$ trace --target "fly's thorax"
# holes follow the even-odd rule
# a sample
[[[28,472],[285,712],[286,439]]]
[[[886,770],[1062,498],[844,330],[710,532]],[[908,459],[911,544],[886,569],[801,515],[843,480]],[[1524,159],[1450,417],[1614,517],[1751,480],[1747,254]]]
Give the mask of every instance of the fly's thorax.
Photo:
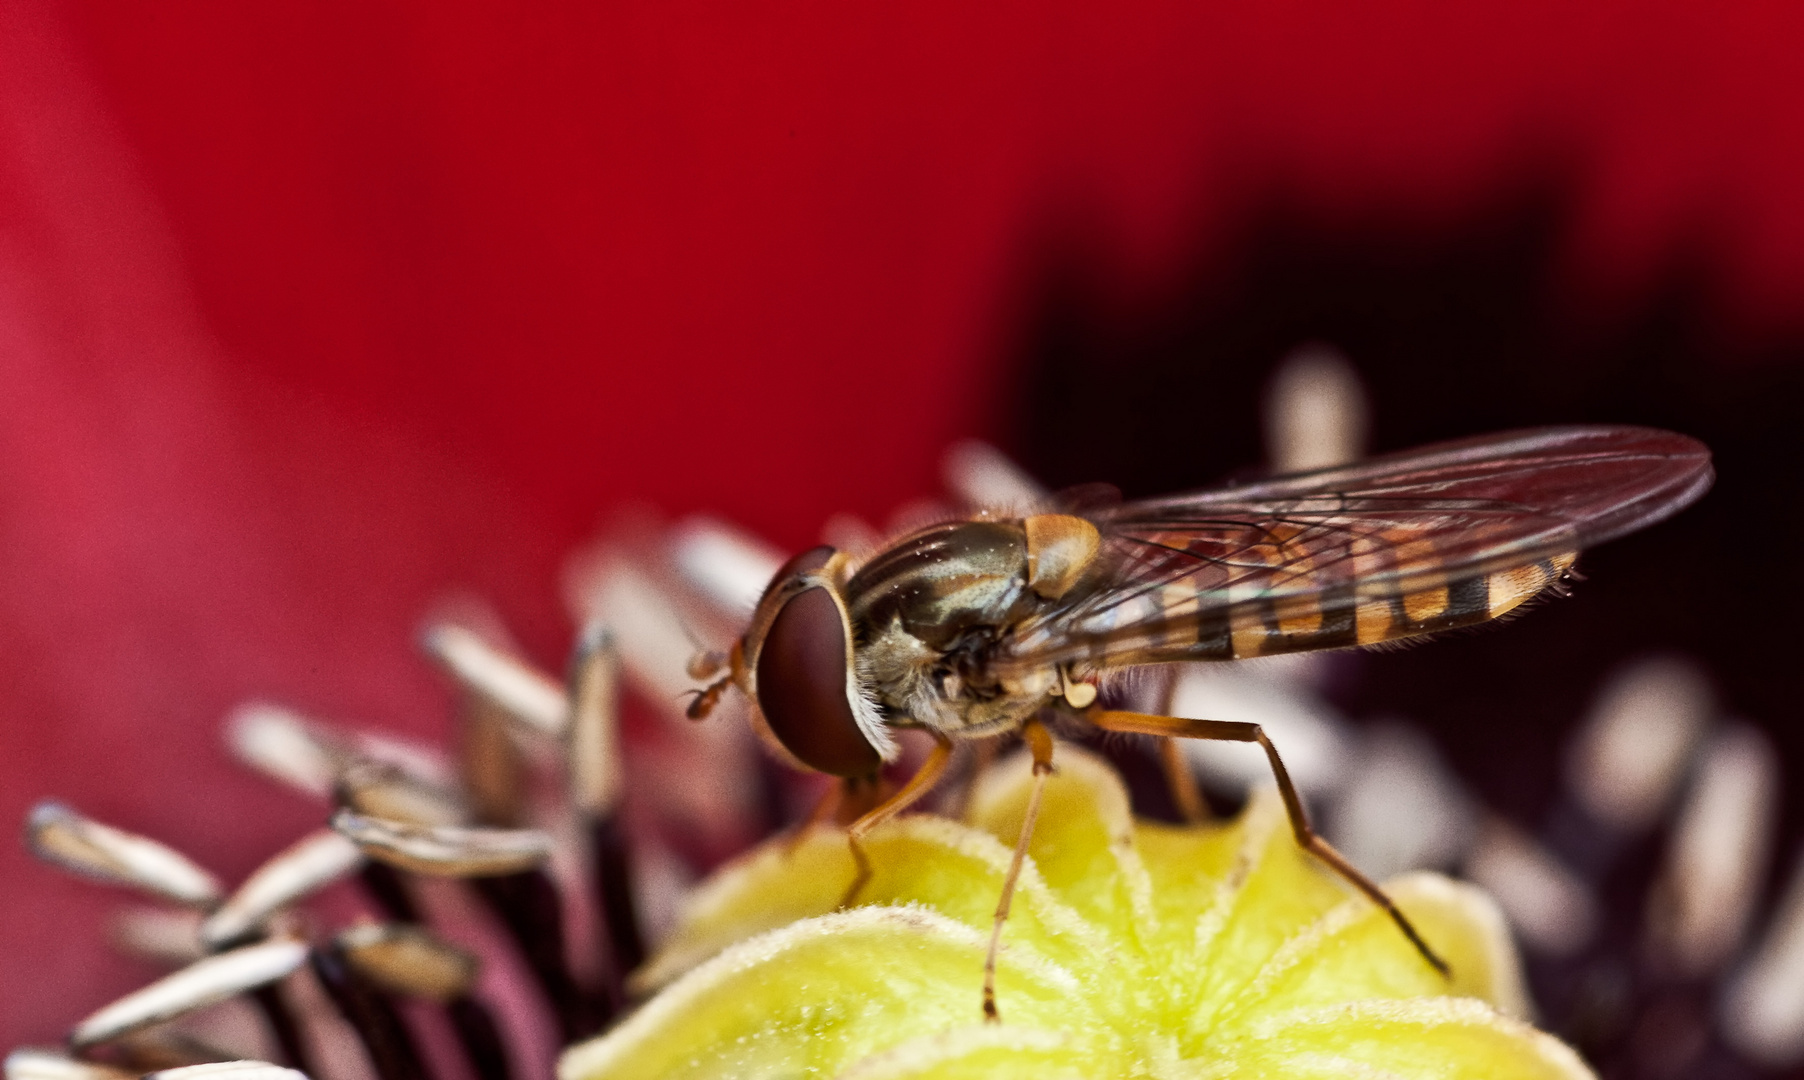
[[[893,724],[923,726],[949,735],[978,735],[1019,726],[1049,699],[1058,677],[1054,669],[1002,677],[991,670],[991,658],[1019,622],[1043,609],[1049,601],[1033,587],[1034,537],[1020,519],[951,522],[908,536],[866,564],[846,585],[847,600],[859,641],[858,670],[861,683],[868,688]],[[1062,552],[1044,562],[1069,577],[1072,557]]]
[[[895,625],[931,649],[949,651],[974,630],[1006,628],[1038,608],[1039,601],[1028,588],[1028,540],[1019,520],[953,522],[935,526],[902,539],[861,568],[846,585],[847,603],[855,623],[876,638]]]
[[[973,736],[1013,729],[1046,704],[1059,684],[1057,669],[1050,667],[1001,677],[989,672],[979,648],[950,654],[931,648],[903,628],[897,619],[888,626],[873,634],[857,649],[858,678],[893,725],[925,728],[954,736]]]

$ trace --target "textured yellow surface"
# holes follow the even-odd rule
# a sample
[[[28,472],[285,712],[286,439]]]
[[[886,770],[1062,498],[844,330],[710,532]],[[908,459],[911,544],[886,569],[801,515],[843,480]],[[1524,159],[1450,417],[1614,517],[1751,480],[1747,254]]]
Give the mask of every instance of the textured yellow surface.
[[[967,824],[926,816],[905,818],[873,834],[868,845],[876,873],[854,910],[833,912],[853,873],[843,833],[823,828],[790,845],[768,844],[722,871],[696,894],[680,925],[638,980],[662,990],[613,1032],[565,1052],[559,1079],[855,1077],[861,1080],[978,1077],[1300,1077],[1583,1078],[1592,1075],[1567,1047],[1520,1020],[1525,1005],[1514,955],[1491,901],[1472,887],[1422,873],[1395,879],[1386,887],[1455,972],[1450,982],[1429,967],[1385,916],[1295,848],[1276,797],[1260,797],[1232,824],[1183,828],[1136,823],[1116,775],[1082,752],[1062,745],[1004,940],[998,987],[1002,1024],[984,1024],[980,1009],[981,970],[992,915],[1026,802],[1030,774],[1024,758],[994,768],[973,798]]]

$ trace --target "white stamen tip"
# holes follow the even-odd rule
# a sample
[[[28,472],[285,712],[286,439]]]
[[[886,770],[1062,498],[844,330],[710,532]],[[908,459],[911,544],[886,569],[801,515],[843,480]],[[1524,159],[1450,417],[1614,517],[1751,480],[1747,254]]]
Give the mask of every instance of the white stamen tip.
[[[369,857],[405,870],[430,875],[464,877],[497,876],[532,869],[544,863],[552,853],[552,839],[542,831],[448,826],[420,826],[375,818],[342,809],[332,817],[332,827],[352,840]]]
[[[204,943],[216,948],[240,939],[261,927],[273,913],[354,872],[363,864],[363,854],[356,844],[335,831],[321,830],[303,838],[258,868],[199,928]]]
[[[1357,461],[1364,453],[1369,412],[1363,387],[1354,367],[1340,351],[1321,342],[1300,346],[1285,358],[1269,383],[1266,396],[1265,425],[1268,460],[1273,469],[1281,473],[1308,471]]]
[[[748,533],[711,518],[698,516],[685,519],[672,529],[673,558],[678,572],[686,583],[726,613],[740,614],[751,610],[784,561],[778,551]]]
[[[212,1062],[156,1071],[145,1075],[144,1080],[308,1080],[305,1073],[263,1061],[249,1060]]]
[[[1033,477],[994,446],[978,440],[967,440],[953,444],[945,453],[942,466],[942,477],[948,491],[967,507],[1025,513],[1044,502],[1048,493]]]
[[[207,907],[218,902],[223,892],[220,881],[176,850],[148,838],[99,823],[60,803],[46,801],[35,806],[27,821],[27,841],[34,854],[47,862],[86,877],[131,887],[186,906]]]
[[[440,623],[427,628],[424,638],[425,648],[464,686],[490,700],[513,718],[539,733],[560,738],[567,724],[569,705],[563,688],[556,681],[520,659],[492,645],[474,632],[456,624]]]
[[[1661,884],[1653,897],[1649,925],[1658,946],[1687,976],[1705,976],[1729,958],[1741,941],[1766,870],[1778,803],[1779,769],[1776,753],[1763,734],[1742,723],[1712,738],[1678,818]]]
[[[204,958],[95,1012],[78,1024],[70,1035],[70,1045],[80,1048],[112,1040],[288,976],[305,962],[309,950],[303,942],[279,939]]]
[[[1589,812],[1607,824],[1623,831],[1640,831],[1652,825],[1666,808],[1715,709],[1706,677],[1691,662],[1671,657],[1643,660],[1617,673],[1602,691],[1574,745],[1567,769],[1571,789]]]
[[[1596,901],[1584,883],[1543,847],[1502,820],[1493,817],[1483,823],[1464,867],[1467,877],[1490,892],[1527,945],[1551,955],[1569,955],[1584,947],[1594,935],[1598,918]]]
[[[1784,1068],[1804,1061],[1804,851],[1801,851],[1791,878],[1770,925],[1747,966],[1731,981],[1718,1010],[1726,1039],[1755,1060],[1773,1068]]]

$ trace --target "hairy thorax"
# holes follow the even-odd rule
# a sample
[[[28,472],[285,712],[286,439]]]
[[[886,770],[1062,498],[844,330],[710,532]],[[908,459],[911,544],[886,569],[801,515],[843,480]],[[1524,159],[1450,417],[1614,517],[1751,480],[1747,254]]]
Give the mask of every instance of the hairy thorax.
[[[858,640],[858,679],[895,726],[920,726],[948,733],[976,735],[1015,727],[1046,703],[1057,677],[1054,669],[1001,679],[992,674],[990,661],[1016,624],[1038,612],[1045,603],[1029,588],[1027,536],[1019,520],[948,523],[921,531],[883,553],[852,576],[845,589]]]

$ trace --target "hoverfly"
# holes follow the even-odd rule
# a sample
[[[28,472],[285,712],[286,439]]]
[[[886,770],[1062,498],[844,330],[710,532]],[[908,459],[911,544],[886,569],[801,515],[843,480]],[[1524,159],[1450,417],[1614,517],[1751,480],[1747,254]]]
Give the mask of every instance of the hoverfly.
[[[734,685],[755,704],[754,722],[768,743],[799,765],[864,786],[898,753],[895,729],[924,729],[936,745],[914,777],[848,828],[858,874],[846,896],[848,905],[871,875],[860,838],[928,792],[945,772],[955,742],[1018,731],[1032,753],[1036,782],[997,911],[985,967],[983,1013],[994,1021],[996,952],[1054,751],[1046,721],[1064,716],[1103,730],[1259,744],[1274,774],[1297,842],[1385,910],[1426,961],[1446,975],[1447,967],[1385,894],[1313,831],[1276,748],[1257,724],[1181,718],[1114,710],[1098,700],[1098,679],[1116,669],[1163,663],[1226,660],[1392,642],[1495,619],[1565,582],[1579,550],[1664,519],[1700,497],[1713,480],[1708,449],[1684,435],[1626,426],[1542,428],[1453,442],[1340,467],[1146,501],[1108,504],[1086,488],[1026,515],[984,514],[933,525],[895,540],[861,562],[826,546],[793,557],[767,586],[741,639],[712,667],[726,674],[698,695],[690,714],[699,719]]]

